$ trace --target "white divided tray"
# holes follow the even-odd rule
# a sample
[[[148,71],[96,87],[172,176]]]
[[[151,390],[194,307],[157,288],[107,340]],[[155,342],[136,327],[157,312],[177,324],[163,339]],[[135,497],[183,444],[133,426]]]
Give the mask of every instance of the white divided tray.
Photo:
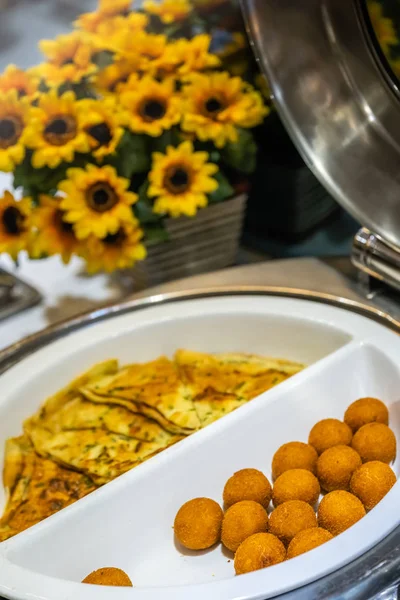
[[[400,440],[400,338],[393,332],[363,317],[338,308],[301,300],[256,296],[232,296],[183,301],[151,307],[94,324],[52,343],[23,360],[0,377],[0,463],[6,437],[20,434],[22,421],[35,411],[45,398],[96,362],[116,356],[123,362],[146,361],[164,353],[171,356],[178,347],[210,352],[231,351],[258,353],[308,363],[307,369],[224,418],[158,455],[73,505],[0,545],[0,596],[21,600],[160,600],[234,600],[265,599],[303,585],[338,569],[374,546],[400,523],[400,485],[396,484],[383,501],[352,528],[318,549],[271,568],[235,578],[232,556],[220,546],[201,553],[186,552],[175,544],[172,526],[177,509],[187,500],[199,496],[208,496],[221,503],[224,483],[236,470],[247,467],[259,468],[269,476],[272,456],[281,443],[296,440],[307,441],[308,432],[316,421],[328,417],[342,418],[345,408],[357,398],[368,395],[379,397],[389,405],[391,426]],[[91,571],[104,566],[116,566],[126,570],[133,582],[134,588],[111,588],[78,583]],[[397,475],[399,469],[397,460],[394,466]]]

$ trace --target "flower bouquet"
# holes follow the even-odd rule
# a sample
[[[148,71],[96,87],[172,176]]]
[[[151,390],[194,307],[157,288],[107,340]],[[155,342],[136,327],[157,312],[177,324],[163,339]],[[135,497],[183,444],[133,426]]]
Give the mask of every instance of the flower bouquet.
[[[24,72],[11,64],[0,77],[0,170],[12,173],[14,192],[6,191],[0,200],[0,253],[7,253],[17,260],[20,251],[26,251],[32,259],[58,254],[66,264],[74,254],[84,259],[89,273],[130,268],[138,261],[142,261],[152,246],[161,244],[171,238],[171,221],[199,217],[205,208],[231,199],[247,189],[249,175],[255,170],[257,149],[252,130],[260,124],[269,112],[268,93],[256,70],[243,32],[237,6],[230,0],[146,0],[140,10],[131,10],[131,0],[100,0],[98,10],[78,17],[73,32],[39,43],[46,60]]]

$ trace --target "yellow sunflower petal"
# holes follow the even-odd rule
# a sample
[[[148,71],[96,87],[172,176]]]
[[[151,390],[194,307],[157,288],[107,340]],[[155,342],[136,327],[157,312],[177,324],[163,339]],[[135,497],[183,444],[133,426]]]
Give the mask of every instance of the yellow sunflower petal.
[[[188,0],[162,0],[158,2],[151,0],[145,0],[143,3],[144,10],[151,14],[158,16],[163,23],[169,24],[181,21],[188,17],[193,8],[191,2]]]

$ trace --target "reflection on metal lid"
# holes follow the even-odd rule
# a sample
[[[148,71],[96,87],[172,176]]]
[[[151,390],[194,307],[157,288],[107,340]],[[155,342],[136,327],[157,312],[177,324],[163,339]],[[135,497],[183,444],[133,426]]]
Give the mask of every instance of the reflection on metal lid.
[[[400,101],[394,90],[394,76],[389,83],[387,74],[379,62],[366,26],[365,9],[360,0],[341,2],[334,0],[308,0],[299,7],[298,0],[241,0],[251,37],[262,68],[268,76],[281,117],[307,163],[334,197],[358,220],[394,245],[400,246]],[[394,44],[388,44],[391,51]]]

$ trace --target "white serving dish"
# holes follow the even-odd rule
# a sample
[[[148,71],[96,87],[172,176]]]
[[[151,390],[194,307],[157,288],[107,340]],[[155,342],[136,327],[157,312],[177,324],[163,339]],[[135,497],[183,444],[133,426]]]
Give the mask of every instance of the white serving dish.
[[[361,396],[379,396],[389,405],[392,429],[400,436],[400,337],[378,323],[340,308],[298,299],[239,295],[195,299],[152,306],[90,325],[40,349],[5,372],[0,378],[0,462],[6,437],[20,434],[22,420],[36,410],[44,399],[95,362],[116,356],[124,362],[145,361],[164,353],[171,355],[179,347],[208,351],[243,351],[282,357],[310,364],[307,369],[233,413],[158,455],[82,500],[10,540],[0,544],[0,596],[16,600],[110,600],[115,598],[137,600],[252,600],[269,598],[297,588],[335,571],[369,550],[399,525],[400,483],[396,485],[378,506],[352,528],[319,549],[274,567],[239,577],[234,576],[232,556],[222,550],[221,546],[203,553],[188,553],[175,545],[172,527],[175,514],[182,503],[195,496],[208,496],[220,502],[224,483],[233,472],[244,467],[260,468],[269,476],[272,454],[283,442],[294,440],[306,440],[311,426],[322,417],[341,417],[349,403]],[[135,588],[112,588],[79,584],[90,571],[103,566],[117,566],[127,571]],[[398,475],[399,464],[397,459],[393,467]]]

